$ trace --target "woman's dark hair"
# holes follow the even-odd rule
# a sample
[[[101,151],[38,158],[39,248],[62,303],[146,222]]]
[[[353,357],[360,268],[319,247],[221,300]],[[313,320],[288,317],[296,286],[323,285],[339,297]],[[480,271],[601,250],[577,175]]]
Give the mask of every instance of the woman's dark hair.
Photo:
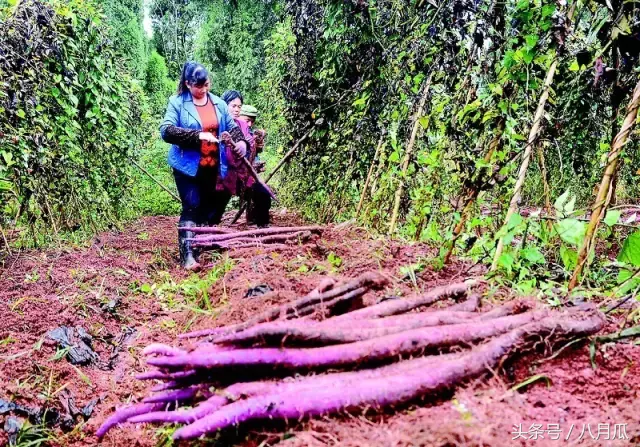
[[[224,100],[227,105],[238,97],[243,104],[245,102],[241,93],[235,90],[228,90],[223,93],[221,98]]]
[[[188,91],[187,82],[196,86],[200,87],[205,84],[208,79],[209,74],[205,67],[202,65],[193,61],[189,61],[184,64],[178,86],[178,96]]]

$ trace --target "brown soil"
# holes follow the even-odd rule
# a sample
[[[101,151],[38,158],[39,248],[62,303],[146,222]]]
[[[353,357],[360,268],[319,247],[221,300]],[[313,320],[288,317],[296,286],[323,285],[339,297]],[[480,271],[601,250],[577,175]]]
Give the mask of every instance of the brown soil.
[[[55,428],[48,445],[80,446],[96,445],[95,428],[118,407],[145,396],[150,385],[136,380],[133,375],[146,370],[139,351],[151,341],[175,344],[178,333],[242,321],[272,303],[286,301],[309,292],[325,277],[351,278],[370,270],[380,271],[393,279],[384,293],[370,294],[364,298],[370,302],[391,295],[405,295],[483,273],[479,267],[457,262],[437,272],[427,264],[436,252],[424,244],[408,245],[370,235],[366,230],[351,226],[327,229],[323,236],[303,246],[276,251],[263,248],[237,250],[220,255],[205,254],[202,258],[214,268],[191,278],[177,266],[176,218],[152,217],[136,223],[123,232],[102,233],[86,246],[45,252],[20,253],[7,260],[0,272],[0,397],[34,407],[47,403],[61,409],[60,397],[70,393],[79,408],[97,396],[102,399],[89,421],[69,434]],[[555,445],[576,443],[586,423],[595,435],[600,424],[625,424],[629,439],[638,435],[638,422],[632,410],[638,394],[640,349],[631,344],[617,343],[598,350],[596,370],[591,367],[587,345],[574,345],[552,360],[543,361],[551,352],[538,352],[520,357],[493,377],[475,381],[449,395],[443,395],[380,414],[350,414],[304,422],[289,421],[288,427],[266,424],[228,435],[216,445],[353,446],[482,445]],[[47,332],[62,325],[82,327],[94,336],[93,346],[104,362],[112,358],[113,369],[90,366],[73,367],[64,359],[56,359],[56,346],[46,339]],[[128,425],[111,431],[99,445],[112,446],[158,446],[162,432],[152,427]],[[551,441],[546,431],[539,440],[514,440],[514,427],[520,425],[529,438],[531,425],[560,424],[563,440],[574,425],[569,441]],[[603,434],[597,441],[586,430],[581,445],[628,445],[629,441],[606,441]],[[248,289],[266,283],[274,292],[255,298],[244,298]],[[507,290],[487,291],[485,302],[492,303],[512,298]],[[279,226],[301,224],[300,219],[290,214],[277,214],[274,223]],[[545,377],[518,391],[509,391],[512,386],[536,374]],[[414,264],[424,264],[413,282],[400,268]],[[113,314],[100,307],[112,300],[120,300]],[[208,315],[194,310],[195,306],[206,308],[204,290],[211,303]],[[0,431],[0,446],[8,440]],[[608,333],[617,327],[613,318]],[[122,337],[134,329],[134,337]],[[230,267],[225,274],[220,266]]]

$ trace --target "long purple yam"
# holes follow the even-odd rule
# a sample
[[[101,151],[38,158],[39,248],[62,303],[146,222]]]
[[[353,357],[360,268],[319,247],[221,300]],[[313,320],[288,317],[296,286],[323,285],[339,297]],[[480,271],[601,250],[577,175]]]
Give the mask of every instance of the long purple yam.
[[[422,359],[402,362],[406,368],[394,375],[380,378],[372,378],[346,384],[336,381],[333,386],[320,389],[316,388],[294,393],[286,392],[251,398],[224,406],[218,411],[176,431],[173,435],[174,439],[192,439],[251,419],[278,418],[293,419],[329,413],[364,406],[373,406],[380,407],[409,401],[416,398],[454,385],[487,372],[494,368],[498,362],[532,335],[554,334],[575,336],[595,333],[604,326],[604,320],[601,315],[592,315],[588,320],[576,321],[553,318],[543,321],[525,325],[499,337],[467,353],[449,361],[432,364],[428,369],[411,367],[413,363]]]
[[[295,320],[281,322],[263,323],[238,333],[220,337],[212,340],[216,343],[246,343],[265,339],[274,340],[278,343],[288,341],[309,341],[331,343],[342,343],[365,340],[417,328],[441,325],[462,324],[474,321],[481,321],[509,315],[529,309],[530,305],[524,302],[512,302],[483,314],[471,312],[458,312],[447,310],[413,313],[375,319],[347,320],[336,321],[329,319],[322,322],[299,322]]]
[[[96,436],[101,439],[108,430],[120,423],[126,422],[130,418],[149,412],[161,410],[166,405],[163,403],[143,403],[139,404],[135,404],[118,410],[104,422],[96,432]]]
[[[172,411],[155,411],[131,418],[127,421],[133,423],[151,423],[155,422],[174,423],[191,423],[205,416],[227,404],[230,401],[225,397],[221,395],[214,395],[202,402],[195,407],[187,410],[183,409]]]
[[[217,241],[203,240],[202,238],[198,237],[191,239],[195,246],[217,246],[227,248],[235,246],[233,245],[254,244],[261,244],[284,243],[295,240],[311,238],[312,234],[310,231],[297,231],[299,232],[286,233],[282,233],[269,236],[255,237],[238,237],[222,241]]]
[[[154,392],[158,392],[180,388],[184,384],[179,381],[175,381],[173,380],[168,382],[162,383],[151,388],[150,391]]]
[[[296,393],[302,390],[317,388],[329,387],[338,382],[345,383],[371,378],[380,378],[397,373],[407,368],[404,362],[400,362],[378,368],[318,375],[306,376],[293,380],[244,382],[231,385],[221,392],[221,395],[228,396],[230,400],[236,400],[245,397],[250,397],[262,395],[286,392]],[[435,362],[440,362],[461,356],[460,353],[421,357],[412,363],[411,367],[424,368]]]
[[[216,328],[194,331],[187,333],[177,335],[179,339],[183,339],[198,338],[208,336],[212,336],[224,334],[228,333],[228,329],[223,327],[219,327],[221,328]]]
[[[469,289],[477,284],[474,280],[461,283],[457,283],[436,288],[425,294],[412,298],[403,299],[388,301],[334,317],[334,321],[346,319],[358,319],[375,318],[403,313],[416,308],[429,305],[435,302],[448,297],[458,296],[466,293]]]
[[[143,400],[144,403],[169,403],[177,401],[187,401],[194,398],[199,394],[205,395],[208,398],[211,394],[207,395],[206,387],[200,386],[196,386],[188,388],[170,391],[150,396]]]
[[[190,377],[196,374],[195,370],[180,371],[172,373],[165,373],[161,371],[155,370],[139,374],[134,377],[139,380],[171,380],[182,379]]]
[[[149,345],[143,349],[142,354],[145,355],[164,355],[166,356],[183,355],[187,352],[184,350],[167,345],[163,344],[155,343]]]
[[[156,366],[170,368],[211,368],[238,365],[270,365],[291,368],[304,367],[337,366],[384,359],[402,354],[411,354],[427,348],[448,346],[461,343],[468,343],[501,334],[512,329],[548,316],[546,310],[499,318],[485,322],[416,329],[369,340],[340,345],[305,349],[301,348],[278,349],[272,348],[244,349],[211,354],[156,358],[149,359],[148,363]]]
[[[324,231],[324,227],[318,226],[310,226],[304,227],[279,227],[242,231],[222,234],[197,236],[193,241],[211,241],[220,242],[232,239],[247,237],[265,236],[296,232],[307,231],[314,233],[320,233]],[[198,227],[189,230],[198,233]]]
[[[260,340],[269,345],[288,344],[298,342],[311,342],[329,344],[338,344],[362,341],[404,332],[413,329],[423,327],[431,327],[439,325],[456,325],[465,324],[473,320],[451,316],[447,317],[443,316],[436,319],[430,319],[422,321],[416,320],[413,324],[401,325],[388,325],[380,327],[355,327],[351,328],[331,327],[288,327],[267,328],[248,335],[229,336],[218,341],[222,343],[233,343],[246,344]]]
[[[197,345],[190,353],[199,352],[210,352],[208,353],[228,351],[235,348],[229,346],[217,345],[213,343],[209,342],[204,342]]]

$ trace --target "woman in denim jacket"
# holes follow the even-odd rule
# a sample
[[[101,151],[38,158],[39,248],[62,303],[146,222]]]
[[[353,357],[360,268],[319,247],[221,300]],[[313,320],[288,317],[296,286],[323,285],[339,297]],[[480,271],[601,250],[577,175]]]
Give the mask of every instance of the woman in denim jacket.
[[[226,103],[208,91],[210,84],[207,70],[200,63],[188,62],[184,65],[179,83],[177,95],[171,97],[160,130],[161,136],[164,141],[171,144],[168,157],[168,162],[172,169],[182,204],[178,234],[181,266],[190,270],[197,270],[200,266],[189,241],[195,234],[187,229],[200,225],[213,225],[219,223],[225,208],[216,205],[219,201],[215,183],[229,175],[229,166],[234,164],[234,157],[245,157],[248,146],[242,132],[238,127],[229,113]],[[217,137],[224,132],[229,132],[236,144],[234,148],[227,148]]]

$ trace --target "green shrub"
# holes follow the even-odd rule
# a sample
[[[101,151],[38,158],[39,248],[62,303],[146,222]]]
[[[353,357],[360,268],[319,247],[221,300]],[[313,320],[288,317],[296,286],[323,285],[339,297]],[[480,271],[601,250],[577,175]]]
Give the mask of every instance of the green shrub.
[[[110,37],[113,41],[113,47],[118,57],[124,60],[127,69],[132,76],[137,79],[142,79],[145,74],[145,65],[147,57],[147,40],[143,30],[142,23],[143,16],[142,13],[142,0],[106,0],[102,5],[109,27],[108,32]]]
[[[168,69],[164,58],[154,50],[150,55],[146,67],[144,89],[148,97],[150,109],[153,114],[160,117],[165,111],[168,99],[175,90],[175,86],[173,82],[168,79]]]
[[[30,225],[60,230],[85,228],[96,229],[119,220],[126,207],[125,193],[131,184],[129,159],[141,142],[148,140],[149,127],[146,123],[145,100],[142,88],[132,81],[116,56],[101,24],[99,13],[83,0],[44,3],[36,0],[23,0],[0,25],[0,66],[0,179],[4,179],[5,207],[0,210],[0,219],[12,217],[17,209]]]
[[[131,211],[133,218],[143,215],[174,215],[179,214],[181,207],[180,203],[173,198],[153,180],[140,170],[136,170],[133,177]],[[168,145],[158,138],[149,147],[142,150],[138,159],[139,164],[158,181],[177,195],[175,184],[171,169],[167,162]]]

